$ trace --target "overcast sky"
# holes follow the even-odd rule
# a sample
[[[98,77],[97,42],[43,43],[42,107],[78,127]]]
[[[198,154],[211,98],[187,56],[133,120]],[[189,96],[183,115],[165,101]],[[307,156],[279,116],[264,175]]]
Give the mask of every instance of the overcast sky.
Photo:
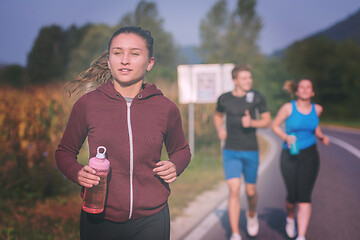
[[[87,23],[104,23],[112,26],[119,22],[123,15],[134,10],[140,0],[0,0],[0,63],[13,63],[25,65],[27,56],[40,29],[44,26],[56,24],[66,28],[73,24],[81,26]],[[326,28],[358,11],[360,7],[360,0],[258,0],[257,7],[257,12],[262,19],[264,26],[259,40],[259,44],[263,53],[268,54],[278,49],[285,47],[294,42]],[[199,34],[199,28],[200,22],[217,0],[153,0],[157,5],[160,17],[164,20],[164,28],[173,35],[177,45],[198,45],[200,41]],[[228,0],[229,8],[233,8],[238,0]]]

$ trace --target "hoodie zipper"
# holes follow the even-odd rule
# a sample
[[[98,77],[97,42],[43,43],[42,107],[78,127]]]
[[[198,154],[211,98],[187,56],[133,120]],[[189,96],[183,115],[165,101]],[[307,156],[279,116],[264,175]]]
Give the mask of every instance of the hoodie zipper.
[[[131,123],[130,110],[131,103],[127,102],[127,121],[129,137],[130,151],[130,206],[129,219],[131,219],[133,211],[133,139]]]

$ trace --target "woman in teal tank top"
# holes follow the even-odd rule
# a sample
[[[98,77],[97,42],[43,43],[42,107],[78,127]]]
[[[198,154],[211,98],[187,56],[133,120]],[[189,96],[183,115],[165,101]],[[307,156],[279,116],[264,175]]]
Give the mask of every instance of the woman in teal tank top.
[[[286,134],[289,135],[292,133],[295,134],[298,144],[298,149],[301,150],[308,148],[316,143],[315,135],[314,133],[319,123],[319,118],[317,114],[315,104],[311,102],[311,110],[309,114],[304,114],[299,111],[296,106],[296,101],[292,100],[291,103],[292,111],[289,117],[285,121],[286,130]],[[285,140],[282,147],[289,150],[288,145]]]
[[[316,137],[321,140],[326,147],[329,143],[329,138],[323,134],[319,126],[319,117],[323,110],[322,106],[311,102],[311,98],[315,95],[311,80],[303,79],[296,84],[292,81],[286,82],[284,89],[288,90],[292,95],[297,97],[296,101],[287,102],[281,107],[273,121],[272,126],[274,133],[284,140],[281,156],[281,170],[287,191],[286,208],[287,212],[286,225],[286,233],[291,238],[295,237],[297,231],[298,233],[296,240],[305,240],[305,236],[308,226],[311,214],[311,195],[318,173],[320,165],[319,156],[316,145]],[[291,154],[289,150],[290,146],[296,143],[299,153]],[[294,218],[296,206],[298,206],[298,211],[296,215],[298,229],[296,231]],[[285,122],[285,132],[280,126]]]

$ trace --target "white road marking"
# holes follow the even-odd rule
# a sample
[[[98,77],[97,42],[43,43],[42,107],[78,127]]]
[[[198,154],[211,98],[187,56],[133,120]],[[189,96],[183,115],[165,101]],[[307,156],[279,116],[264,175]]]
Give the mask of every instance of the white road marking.
[[[340,139],[334,137],[330,137],[330,143],[333,143],[343,148],[348,151],[354,155],[358,158],[360,159],[360,150],[348,143]]]

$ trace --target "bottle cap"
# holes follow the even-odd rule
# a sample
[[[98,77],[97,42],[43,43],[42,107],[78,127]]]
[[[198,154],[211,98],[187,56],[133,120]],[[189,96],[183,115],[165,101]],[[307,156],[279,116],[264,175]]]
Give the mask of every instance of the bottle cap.
[[[97,153],[96,157],[100,159],[105,159],[106,148],[103,146],[99,146],[97,149]],[[98,150],[103,149],[103,152],[102,153]]]
[[[104,146],[100,146],[97,148],[97,152],[96,157],[94,157],[90,158],[89,162],[89,166],[95,169],[100,170],[108,170],[110,166],[110,161],[105,158],[106,149]],[[101,154],[100,149],[102,149],[104,150]]]

